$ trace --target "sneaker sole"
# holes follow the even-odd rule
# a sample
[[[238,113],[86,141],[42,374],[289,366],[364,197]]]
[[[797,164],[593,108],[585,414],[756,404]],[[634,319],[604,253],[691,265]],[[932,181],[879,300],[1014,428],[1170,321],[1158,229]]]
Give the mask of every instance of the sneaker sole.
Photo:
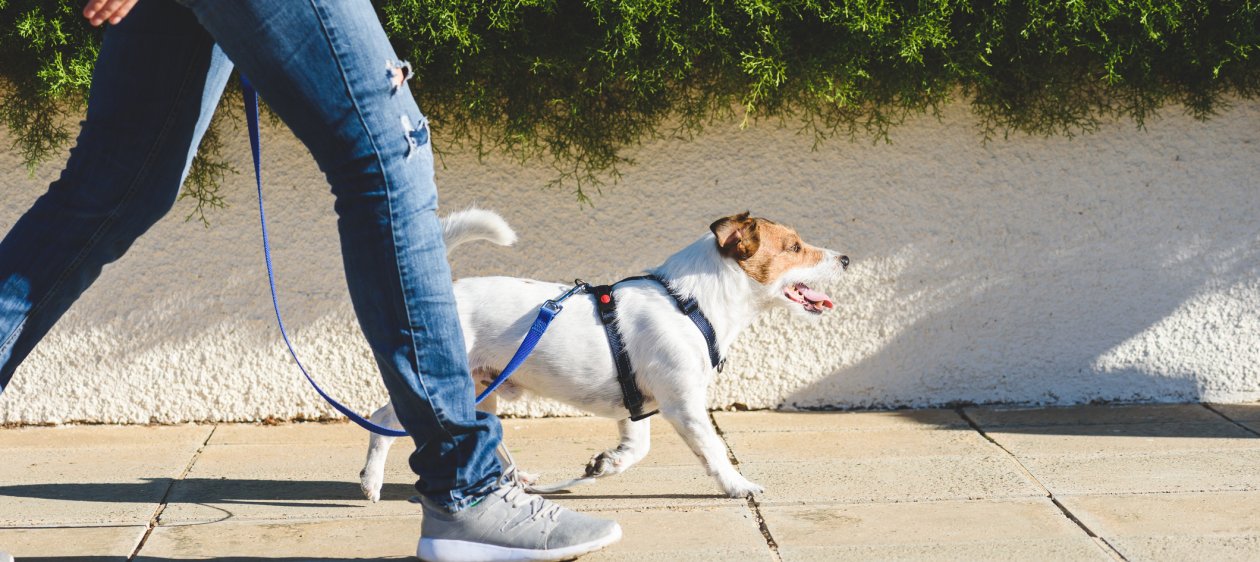
[[[595,540],[563,548],[543,550],[514,548],[457,540],[420,538],[416,555],[422,560],[429,562],[539,562],[567,560],[601,549],[616,542],[622,538],[621,526],[616,526],[613,533]]]

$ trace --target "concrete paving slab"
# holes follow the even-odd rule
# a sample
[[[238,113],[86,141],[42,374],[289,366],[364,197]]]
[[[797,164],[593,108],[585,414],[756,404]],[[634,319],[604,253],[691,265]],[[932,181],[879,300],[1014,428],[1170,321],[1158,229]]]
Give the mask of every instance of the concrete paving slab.
[[[160,521],[163,525],[176,525],[222,521],[302,520],[396,516],[412,516],[419,512],[419,508],[405,500],[416,493],[410,481],[387,480],[380,501],[374,504],[365,499],[357,482],[293,478],[277,479],[192,479],[178,481],[172,489]]]
[[[969,424],[954,411],[945,409],[924,409],[865,412],[783,412],[766,411],[746,412],[714,412],[713,416],[722,433],[806,431],[849,431],[903,429],[943,429],[968,428]]]
[[[212,430],[211,426],[185,426],[170,428],[138,427],[111,427],[35,428],[18,432],[6,442],[9,446],[0,450],[0,502],[0,526],[50,526],[147,524],[173,480],[181,474]]]
[[[1177,494],[1082,496],[1061,498],[1064,505],[1084,523],[1114,546],[1130,560],[1255,560],[1260,552],[1260,491]]]
[[[359,444],[365,448],[371,434],[359,426],[348,422],[319,422],[283,423],[274,425],[254,424],[223,424],[217,427],[214,434],[209,441],[209,445],[274,444],[287,445],[307,444],[316,445],[348,445]],[[399,442],[400,447],[411,447],[410,443],[404,444],[404,440]]]
[[[1212,404],[1211,407],[1232,420],[1240,422],[1260,422],[1260,403],[1250,403],[1248,404]]]
[[[1233,490],[1260,490],[1260,449],[1220,450],[1169,452],[1150,451],[1142,453],[1118,455],[1078,455],[1022,456],[1021,461],[1055,496],[1072,495],[1226,491]]]
[[[413,485],[415,478],[405,462],[411,446],[403,443],[391,450],[386,469],[381,501],[374,504],[365,499],[360,489],[358,474],[362,466],[364,450],[359,444],[325,445],[309,444],[229,445],[207,446],[185,478],[175,483],[161,520],[165,525],[226,520],[284,520],[411,515],[419,511],[405,499],[415,494]]]
[[[1129,560],[1136,562],[1200,562],[1204,561],[1221,562],[1255,562],[1260,556],[1260,536],[1197,536],[1195,537],[1121,537],[1110,542]]]
[[[1059,499],[1073,514],[1094,531],[1106,537],[1146,535],[1151,536],[1188,536],[1201,535],[1260,536],[1260,491],[1226,492],[1167,494],[1067,496]]]
[[[1213,404],[1212,408],[1216,410],[1231,420],[1241,425],[1255,433],[1260,434],[1260,403],[1254,403],[1252,404],[1235,404],[1229,405]]]
[[[946,561],[969,562],[1006,562],[1024,560],[1034,560],[1040,562],[1071,562],[1087,560],[1107,561],[1114,560],[1087,539],[1068,539],[1046,540],[1038,539],[1021,541],[996,541],[962,544],[951,544],[937,545],[925,544],[884,546],[880,545],[869,545],[846,547],[801,547],[780,550],[781,558],[786,562],[831,562],[839,560],[876,560],[888,562]]]
[[[1146,423],[1063,426],[1025,426],[1001,428],[986,432],[988,436],[1017,456],[1031,455],[1080,454],[1105,454],[1240,449],[1260,449],[1260,437],[1227,420],[1219,419],[1210,422]]]
[[[840,431],[812,431],[737,433],[724,435],[736,458],[742,463],[755,462],[787,462],[835,459],[872,458],[916,456],[969,455],[997,454],[1001,452],[978,433],[971,430],[899,430]]]
[[[1160,404],[1156,405],[1079,406],[1071,407],[1043,408],[974,407],[964,409],[965,413],[986,431],[991,428],[1017,426],[1082,425],[1105,424],[1195,422],[1212,422],[1221,419],[1217,414],[1198,404]]]
[[[504,437],[508,440],[521,439],[549,439],[557,437],[592,437],[605,439],[613,443],[617,441],[617,422],[611,419],[589,416],[584,417],[550,418],[531,419],[521,418],[509,418],[501,419]],[[651,433],[654,437],[660,435],[677,435],[672,425],[659,416],[648,418]]]
[[[1005,456],[972,456],[900,457],[791,463],[741,463],[740,468],[745,476],[767,488],[758,501],[763,505],[827,503],[887,503],[896,502],[1043,497],[1045,492],[1021,472],[1015,463]]]
[[[308,521],[228,521],[198,525],[157,527],[135,560],[153,562],[205,558],[234,560],[256,558],[290,561],[306,560],[321,561],[356,559],[406,559],[414,551],[420,528],[420,517],[379,517]],[[592,561],[648,560],[771,560],[771,554],[754,517],[746,506],[699,508],[591,511],[592,515],[614,519],[623,526],[624,539],[603,552],[581,558]]]
[[[587,485],[575,487],[568,493],[551,494],[547,496],[569,508],[585,510],[602,509],[683,508],[737,506],[746,505],[746,500],[726,497],[721,491],[716,481],[698,464],[694,467],[636,467],[624,473],[599,480]],[[573,476],[566,474],[555,474],[544,472],[542,476],[545,482]]]
[[[98,425],[68,425],[64,426],[0,428],[0,449],[78,449],[91,447],[106,448],[121,446],[172,445],[191,446],[193,450],[202,445],[216,426],[208,424],[185,424],[170,426]]]
[[[886,559],[1109,560],[1107,553],[1086,533],[1068,519],[1047,498],[1018,500],[841,505],[763,506],[761,512],[784,560]]]
[[[509,449],[516,462],[522,469],[533,472],[556,469],[568,473],[573,477],[579,476],[590,459],[601,452],[616,447],[619,438],[614,434],[575,436],[558,435],[551,438],[505,438],[504,443]],[[672,432],[652,435],[650,449],[647,455],[637,466],[700,466],[701,461],[677,434]]]
[[[192,459],[197,449],[190,447],[122,446],[111,448],[84,447],[80,448],[3,450],[4,462],[0,462],[0,486],[11,483],[66,483],[81,484],[99,482],[122,482],[176,477],[182,473]]]
[[[125,562],[139,543],[146,530],[146,526],[120,526],[110,527],[15,529],[0,528],[0,550],[6,551],[20,561],[41,560],[47,562],[59,561],[70,562]]]
[[[65,483],[0,484],[0,527],[26,527],[30,526],[59,527],[113,525],[146,525],[157,509],[163,496],[170,487],[171,479],[158,479],[152,481]]]
[[[733,560],[746,561],[773,560],[769,547],[761,533],[755,517],[746,505],[741,507],[723,507],[605,511],[592,511],[592,515],[616,520],[623,528],[623,539],[605,550],[580,558],[584,562],[602,562],[651,560],[670,561],[678,560],[727,562]]]
[[[357,444],[329,445],[301,444],[231,445],[206,446],[187,476],[194,478],[263,479],[279,476],[317,476],[323,479],[352,482],[357,482],[366,454],[366,446]],[[391,448],[386,466],[386,474],[412,474],[406,461],[412,447],[400,442],[397,447]]]
[[[156,527],[136,558],[135,562],[165,562],[202,559],[230,561],[264,559],[272,562],[331,561],[373,559],[413,560],[420,527],[420,518],[414,515],[409,517],[382,517],[312,521],[257,522],[253,521],[228,521],[209,524]]]

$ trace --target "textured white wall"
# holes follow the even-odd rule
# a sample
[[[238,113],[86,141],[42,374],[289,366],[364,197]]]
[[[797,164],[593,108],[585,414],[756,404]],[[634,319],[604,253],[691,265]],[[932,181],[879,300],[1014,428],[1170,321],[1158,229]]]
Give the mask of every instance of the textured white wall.
[[[809,139],[772,127],[717,126],[693,141],[665,140],[641,146],[620,185],[605,188],[594,209],[579,207],[568,192],[540,188],[551,176],[547,167],[447,153],[439,178],[445,209],[475,204],[501,212],[521,235],[517,248],[473,247],[453,258],[456,275],[505,274],[560,280],[611,281],[654,264],[703,233],[712,219],[745,209],[796,226],[808,241],[847,253],[854,261],[844,282],[830,289],[838,309],[817,324],[770,314],[743,336],[711,395],[714,407],[893,407],[975,402],[1066,404],[1096,400],[1241,401],[1260,397],[1260,103],[1243,102],[1211,122],[1199,123],[1170,108],[1144,132],[1125,122],[1076,139],[1017,136],[984,144],[965,106],[948,107],[941,120],[923,116],[893,131],[893,144],[833,140],[814,153]],[[249,176],[231,177],[229,209],[212,213],[212,229],[182,220],[191,207],[184,201],[86,294],[21,368],[0,402],[0,422],[246,420],[330,415],[285,356],[270,311]],[[330,194],[308,155],[285,130],[265,130],[266,172],[275,257],[288,324],[304,359],[331,392],[365,413],[385,397],[350,311],[337,249]],[[0,229],[7,229],[59,171],[48,165],[30,179],[11,150],[0,153]],[[544,402],[507,403],[510,414],[563,413]],[[238,137],[227,155],[242,172],[248,169],[246,144]]]

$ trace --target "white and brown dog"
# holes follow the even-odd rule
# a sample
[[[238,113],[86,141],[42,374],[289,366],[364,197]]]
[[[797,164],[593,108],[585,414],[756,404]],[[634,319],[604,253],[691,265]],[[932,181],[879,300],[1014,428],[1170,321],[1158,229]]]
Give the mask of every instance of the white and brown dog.
[[[681,296],[694,298],[715,329],[718,349],[724,358],[741,331],[764,311],[780,306],[805,316],[817,316],[834,305],[827,295],[811,287],[837,279],[849,263],[846,256],[804,243],[794,229],[744,213],[713,221],[709,232],[650,271]],[[635,279],[616,285],[617,322],[637,383],[644,396],[646,412],[656,408],[677,430],[727,495],[740,498],[763,490],[734,469],[707,413],[707,389],[715,374],[704,336],[659,282]],[[629,421],[614,362],[593,298],[570,297],[528,360],[498,391],[510,399],[524,390],[566,403],[599,416],[619,420],[620,444],[593,457],[586,469],[588,479],[621,473],[642,459],[649,450],[649,419]],[[484,385],[511,359],[541,305],[571,287],[561,284],[506,277],[463,278],[454,284],[462,327],[474,378]],[[510,246],[517,237],[496,213],[474,209],[449,215],[443,220],[448,250],[474,239]],[[373,434],[361,480],[362,490],[371,501],[379,500],[387,451],[394,439]],[[388,403],[372,415],[373,422],[392,427],[401,427]]]

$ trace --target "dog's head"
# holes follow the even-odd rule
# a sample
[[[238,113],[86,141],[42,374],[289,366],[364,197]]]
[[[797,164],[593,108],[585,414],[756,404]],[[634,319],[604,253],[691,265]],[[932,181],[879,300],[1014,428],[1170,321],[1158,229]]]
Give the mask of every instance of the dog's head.
[[[711,224],[710,228],[716,238],[717,249],[723,257],[734,260],[748,276],[767,289],[766,300],[808,316],[816,316],[835,306],[828,295],[811,287],[828,282],[838,277],[848,267],[848,257],[828,249],[820,248],[805,243],[793,229],[763,218],[750,217],[748,211],[740,214],[719,219]]]

